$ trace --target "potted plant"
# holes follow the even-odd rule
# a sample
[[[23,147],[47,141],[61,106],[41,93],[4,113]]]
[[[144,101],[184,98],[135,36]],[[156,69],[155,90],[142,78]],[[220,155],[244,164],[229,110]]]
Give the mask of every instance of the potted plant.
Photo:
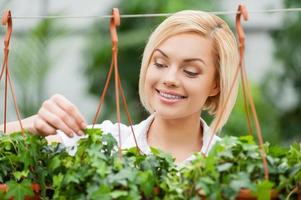
[[[0,197],[7,199],[24,199],[25,197],[28,199],[37,199],[38,196],[45,197],[46,195],[46,187],[49,182],[49,175],[47,167],[52,155],[51,152],[55,149],[48,145],[46,139],[40,136],[33,135],[27,132],[23,135],[20,131],[9,135],[0,134]]]
[[[290,197],[294,199],[300,198],[297,193],[301,183],[301,155],[300,146],[296,144],[286,148],[265,144],[270,176],[268,181],[264,179],[263,167],[261,161],[261,156],[258,147],[250,136],[240,137],[226,137],[213,148],[207,157],[197,154],[192,162],[184,167],[177,167],[174,163],[174,158],[152,147],[152,155],[145,155],[136,148],[127,149],[122,152],[123,157],[119,158],[117,142],[110,134],[103,134],[100,129],[87,129],[86,133],[88,137],[79,141],[75,155],[69,155],[70,149],[64,147],[60,144],[49,145],[44,138],[28,134],[15,133],[9,136],[1,135],[0,140],[0,183],[6,183],[9,189],[5,186],[5,191],[1,193],[4,198],[24,199],[24,197],[58,199],[171,199],[269,199],[272,190],[272,197],[283,199]],[[38,183],[41,190],[35,194],[31,188],[33,183]]]
[[[300,192],[301,178],[301,150],[298,144],[291,145],[290,148],[286,148],[277,146],[271,146],[266,142],[265,149],[267,153],[267,157],[269,170],[269,180],[265,180],[261,158],[258,146],[254,142],[251,136],[238,137],[225,137],[220,143],[216,145],[206,158],[200,155],[196,155],[196,159],[189,165],[181,170],[181,177],[184,182],[185,194],[187,197],[200,195],[209,199],[274,199],[278,198],[283,199],[289,196],[297,199],[297,187]],[[292,191],[296,192],[294,195]],[[299,193],[299,198],[301,198]]]
[[[109,134],[103,134],[100,129],[91,129],[86,131],[88,138],[80,140],[75,155],[71,157],[65,150],[53,157],[49,166],[49,170],[53,172],[53,199],[59,198],[92,199],[152,199],[164,197],[165,193],[159,189],[161,184],[168,176],[177,173],[172,157],[152,148],[153,155],[144,155],[135,148],[123,150],[121,160],[118,154],[118,149],[116,140]]]

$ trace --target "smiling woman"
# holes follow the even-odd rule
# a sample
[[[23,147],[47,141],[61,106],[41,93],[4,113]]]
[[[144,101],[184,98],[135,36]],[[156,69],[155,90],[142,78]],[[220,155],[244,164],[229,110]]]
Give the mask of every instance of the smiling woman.
[[[144,87],[144,92],[152,109],[155,110],[158,115],[163,116],[180,119],[184,117],[190,116],[198,120],[202,109],[208,97],[217,95],[219,92],[219,87],[215,81],[216,71],[213,58],[211,51],[212,47],[211,41],[194,33],[184,33],[170,37],[160,45],[158,49],[156,49],[151,59],[150,65],[147,70]],[[178,50],[180,46],[182,51]]]
[[[150,37],[144,51],[140,73],[139,90],[141,102],[150,114],[148,118],[133,127],[139,147],[146,154],[151,153],[150,145],[173,155],[177,163],[185,163],[194,158],[193,154],[199,152],[205,153],[206,146],[212,147],[219,137],[215,136],[210,144],[211,130],[204,120],[200,117],[203,110],[207,110],[214,118],[210,126],[217,126],[217,130],[221,129],[226,122],[231,112],[237,96],[237,83],[228,103],[224,108],[226,97],[230,90],[230,85],[233,81],[235,69],[239,61],[236,39],[226,23],[215,15],[199,11],[181,11],[169,17],[160,24]],[[32,132],[47,135],[56,135],[51,137],[57,139],[66,145],[71,146],[75,145],[82,136],[82,130],[87,126],[84,118],[76,107],[62,95],[55,95],[44,102],[37,115],[32,116],[23,120],[24,126]],[[123,149],[135,146],[134,138],[131,134],[131,128],[121,123],[121,140]],[[118,139],[118,125],[106,120],[94,128],[101,128],[105,133],[109,133]],[[12,122],[8,126],[8,130],[13,131],[17,129],[16,123]],[[216,118],[221,115],[222,121],[217,125]]]

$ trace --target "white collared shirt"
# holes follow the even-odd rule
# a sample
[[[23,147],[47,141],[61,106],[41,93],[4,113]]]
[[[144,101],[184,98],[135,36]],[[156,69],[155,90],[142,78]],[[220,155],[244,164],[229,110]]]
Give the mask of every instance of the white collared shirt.
[[[134,125],[133,126],[134,133],[136,137],[138,146],[143,153],[147,154],[151,154],[151,149],[147,142],[147,134],[151,124],[154,119],[154,113],[146,119],[138,124]],[[131,127],[120,123],[121,141],[121,147],[124,149],[134,147],[136,146],[134,138],[131,129]],[[211,138],[211,132],[209,127],[204,120],[201,117],[200,120],[203,126],[203,145],[200,153],[205,153],[207,147],[209,142],[210,142],[210,147],[209,145],[207,154],[215,143],[221,139],[218,136],[214,135],[211,142],[210,141]],[[62,144],[69,148],[69,154],[74,155],[76,151],[76,145],[79,139],[86,137],[84,136],[79,136],[75,135],[73,138],[69,138],[66,134],[59,130],[57,136],[61,138]],[[94,128],[100,128],[106,134],[110,133],[119,143],[118,128],[118,123],[113,123],[109,120],[105,120],[100,124],[95,125]],[[191,156],[184,160],[180,165],[185,164],[194,159],[195,155],[191,155]],[[87,127],[91,127],[91,125]]]

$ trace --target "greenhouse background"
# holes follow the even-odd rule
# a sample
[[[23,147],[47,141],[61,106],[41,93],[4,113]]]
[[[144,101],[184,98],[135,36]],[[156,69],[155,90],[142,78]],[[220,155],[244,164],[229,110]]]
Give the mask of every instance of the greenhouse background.
[[[37,112],[42,102],[57,92],[62,94],[76,104],[90,123],[96,111],[98,101],[111,58],[111,45],[107,19],[87,18],[83,19],[76,18],[72,19],[13,19],[13,32],[10,47],[9,65],[16,90],[20,108],[23,117],[29,116]],[[301,25],[301,13],[265,13],[249,14],[249,21],[243,23],[246,33],[246,44],[245,65],[252,84],[252,93],[255,99],[265,141],[287,145],[295,141],[301,141],[301,52]],[[1,14],[5,9],[11,9],[13,16],[63,15],[90,16],[111,14],[111,7],[119,7],[121,14],[162,13],[169,13],[184,9],[194,9],[210,11],[236,10],[239,3],[244,3],[249,11],[290,7],[301,7],[300,1],[271,0],[261,1],[227,1],[183,0],[167,1],[163,0],[147,1],[132,0],[114,1],[105,0],[101,1],[92,0],[88,1],[29,0],[25,1],[17,0],[1,0],[0,5]],[[120,40],[119,63],[121,77],[134,121],[138,122],[147,116],[139,102],[137,87],[140,63],[144,46],[151,31],[165,18],[148,18],[122,19],[118,32]],[[221,133],[223,135],[247,135],[247,125],[241,96],[228,123]],[[101,118],[115,120],[114,94],[112,89],[106,99],[106,103]],[[234,31],[234,15],[225,15],[220,16],[228,21]],[[9,105],[8,120],[16,120],[12,105]],[[1,50],[3,47],[3,37],[6,31],[6,27],[1,25],[0,32]],[[0,98],[3,99],[3,81],[0,87]],[[2,123],[3,103],[1,99],[0,117]]]

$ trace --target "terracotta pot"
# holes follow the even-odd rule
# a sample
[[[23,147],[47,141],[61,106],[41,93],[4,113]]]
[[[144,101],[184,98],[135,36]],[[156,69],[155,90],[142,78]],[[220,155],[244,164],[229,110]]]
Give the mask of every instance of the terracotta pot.
[[[300,189],[297,193],[297,200],[301,200],[301,192]]]
[[[34,192],[34,197],[25,197],[25,200],[39,200],[40,198],[40,188],[39,184],[33,183],[31,186]],[[9,191],[8,190],[8,188],[6,184],[0,184],[0,191],[5,192]],[[13,200],[13,198],[10,199]]]
[[[250,189],[241,189],[237,197],[236,196],[236,200],[257,200],[257,197],[253,195]],[[278,199],[278,193],[277,191],[273,189],[271,194],[271,198],[269,199],[274,200]],[[206,200],[205,196],[201,195],[202,200]]]
[[[160,192],[160,188],[158,187],[154,187],[153,190],[153,191],[157,196]]]
[[[247,189],[241,189],[238,196],[237,196],[236,200],[257,200],[257,198],[252,194],[251,190]],[[278,198],[278,192],[274,189],[272,189],[271,196],[271,198],[269,199],[273,200]]]

